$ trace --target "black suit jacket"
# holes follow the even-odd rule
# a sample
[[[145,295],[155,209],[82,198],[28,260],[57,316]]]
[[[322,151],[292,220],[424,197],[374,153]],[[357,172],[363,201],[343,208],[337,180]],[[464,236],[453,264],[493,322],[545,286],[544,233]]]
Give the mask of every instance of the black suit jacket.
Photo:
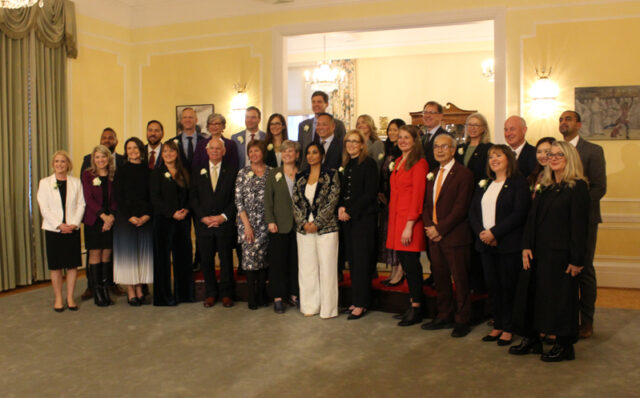
[[[494,144],[490,143],[480,143],[475,149],[466,167],[472,171],[474,176],[474,181],[476,184],[481,180],[487,178],[486,170],[489,148]],[[456,150],[455,158],[459,163],[464,164],[464,157],[470,143],[468,143],[460,144]]]
[[[340,196],[339,207],[345,207],[346,212],[354,220],[358,220],[364,215],[377,213],[378,209],[377,202],[378,174],[376,162],[371,158],[367,156],[362,163],[358,164],[356,160],[352,160],[345,168],[341,178],[341,192]]]
[[[606,167],[604,155],[602,147],[580,138],[576,147],[582,162],[585,176],[589,182],[590,205],[589,212],[589,223],[593,224],[602,223],[600,208],[600,199],[605,195],[607,182],[606,173]]]
[[[83,159],[83,161],[81,169],[81,174],[87,169],[92,166],[91,165],[91,154],[87,154]],[[122,155],[115,153],[115,159],[116,169],[120,168],[126,162],[126,158]]]
[[[182,139],[183,131],[174,138],[178,140],[177,145],[179,149],[179,152],[182,164],[187,170],[188,172],[192,172],[191,163],[194,159],[187,160],[187,156],[185,151],[183,147],[181,139]],[[197,143],[201,140],[206,140],[207,137],[200,133],[196,132],[197,138],[197,142],[195,142],[193,146],[194,148],[194,158],[195,156]]]
[[[518,162],[518,167],[521,174],[526,177],[530,176],[537,164],[536,153],[536,148],[527,142],[524,146],[517,160]]]
[[[441,134],[448,134],[446,130],[445,130],[440,126],[432,136],[428,135],[430,134],[425,134],[422,138],[422,140],[425,157],[429,166],[429,171],[437,170],[440,165],[435,159],[433,151],[433,143],[436,137]]]
[[[523,231],[530,205],[530,193],[527,181],[522,175],[516,175],[506,179],[496,201],[495,225],[490,229],[498,244],[497,249],[499,253],[507,253],[520,252],[522,248],[522,241]],[[481,201],[487,189],[477,186],[469,212],[469,220],[476,239],[476,249],[480,252],[484,252],[488,247],[477,237],[484,229]]]
[[[300,145],[301,155],[301,169],[307,168],[306,158],[304,155],[307,146],[312,142],[313,124],[314,118],[310,118],[303,121],[299,124],[298,131],[298,141]],[[341,142],[346,134],[345,124],[340,120],[334,118],[335,127],[334,132],[335,137],[339,137]]]
[[[194,170],[191,177],[189,200],[192,210],[195,216],[195,223],[196,233],[200,236],[225,235],[229,236],[235,233],[235,220],[236,216],[235,195],[235,182],[238,170],[228,165],[223,162],[218,179],[215,193],[212,188],[208,167]],[[203,217],[223,214],[227,217],[227,221],[217,228],[209,228],[200,221]]]
[[[150,190],[151,200],[155,214],[159,214],[167,218],[172,218],[175,212],[184,208],[188,208],[188,195],[183,195],[183,198],[179,194],[180,188],[172,177],[169,178],[164,174],[169,172],[164,164],[162,164],[151,172],[150,185]]]
[[[323,166],[324,168],[333,169],[337,170],[340,166],[342,162],[342,156],[343,144],[344,136],[340,136],[334,133],[334,136],[325,155]]]

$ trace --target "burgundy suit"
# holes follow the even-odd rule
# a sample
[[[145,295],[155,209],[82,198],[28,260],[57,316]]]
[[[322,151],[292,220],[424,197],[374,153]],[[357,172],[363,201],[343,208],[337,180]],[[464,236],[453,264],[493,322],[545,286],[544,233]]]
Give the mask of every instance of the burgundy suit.
[[[428,241],[431,264],[431,270],[434,276],[437,295],[437,302],[438,318],[448,320],[454,315],[456,324],[468,324],[471,310],[469,279],[470,246],[473,241],[467,217],[474,189],[474,179],[473,174],[470,170],[456,161],[443,181],[436,205],[437,224],[432,220],[433,206],[433,196],[438,173],[438,169],[434,170],[434,178],[427,183],[422,216],[425,227],[435,226],[441,237],[440,242]],[[456,305],[454,306],[451,277],[452,275],[456,286]]]
[[[99,185],[94,185],[93,180],[97,177],[88,170],[82,172],[81,178],[86,206],[83,221],[85,225],[94,225],[103,207],[103,198],[102,187]],[[108,208],[113,212],[116,208],[115,196],[113,193],[113,181],[108,181],[108,192],[109,204]]]

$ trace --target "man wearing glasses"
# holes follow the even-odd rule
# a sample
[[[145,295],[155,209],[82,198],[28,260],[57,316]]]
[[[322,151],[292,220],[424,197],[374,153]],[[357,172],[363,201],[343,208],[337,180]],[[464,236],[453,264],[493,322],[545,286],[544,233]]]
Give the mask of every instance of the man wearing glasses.
[[[448,133],[441,126],[443,115],[443,106],[434,101],[428,101],[423,108],[423,117],[424,127],[426,130],[422,140],[426,160],[429,166],[429,171],[437,169],[439,165],[434,156],[433,149],[433,142],[438,135]]]
[[[589,217],[587,231],[587,244],[583,270],[578,276],[578,280],[580,295],[580,317],[581,321],[580,332],[580,338],[589,338],[593,333],[593,321],[597,291],[597,286],[595,270],[593,262],[597,237],[598,224],[602,222],[600,210],[600,199],[606,194],[606,166],[602,147],[582,139],[579,134],[581,126],[581,117],[577,112],[569,110],[562,113],[559,119],[559,130],[565,141],[571,143],[577,150],[582,161],[584,174],[589,182],[589,192],[590,198]]]

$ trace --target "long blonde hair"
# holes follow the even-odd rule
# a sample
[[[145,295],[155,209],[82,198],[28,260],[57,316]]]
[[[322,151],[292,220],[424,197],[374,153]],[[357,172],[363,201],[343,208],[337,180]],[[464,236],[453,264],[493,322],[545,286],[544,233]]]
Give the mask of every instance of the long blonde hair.
[[[584,175],[582,162],[575,147],[569,143],[561,141],[556,141],[551,144],[551,147],[558,147],[564,155],[566,163],[561,182],[570,187],[574,187],[577,180],[583,180],[587,182],[587,180]],[[541,185],[548,186],[556,184],[554,173],[551,169],[549,163],[545,167],[541,181]]]
[[[99,145],[93,148],[91,155],[91,165],[88,169],[93,175],[98,176],[98,170],[95,163],[95,153],[99,152],[107,156],[108,160],[108,164],[107,167],[108,173],[107,175],[109,180],[112,181],[115,173],[115,157],[107,147],[103,145]]]
[[[483,133],[480,139],[480,143],[486,143],[490,142],[490,130],[486,118],[480,112],[471,113],[467,118],[465,122],[465,137],[468,137],[467,130],[467,125],[472,118],[479,120],[483,126]]]
[[[363,115],[358,116],[357,121],[361,119],[369,128],[370,132],[370,137],[371,141],[378,141],[381,139],[378,137],[377,130],[374,120],[371,116],[367,114],[363,114]],[[366,144],[366,139],[365,142]]]
[[[358,164],[360,164],[365,160],[368,155],[368,152],[366,143],[365,138],[362,132],[356,129],[352,129],[345,136],[343,141],[342,162],[342,166],[346,166],[349,162],[351,158],[346,149],[348,138],[353,135],[357,135],[362,146],[362,150],[358,158]]]

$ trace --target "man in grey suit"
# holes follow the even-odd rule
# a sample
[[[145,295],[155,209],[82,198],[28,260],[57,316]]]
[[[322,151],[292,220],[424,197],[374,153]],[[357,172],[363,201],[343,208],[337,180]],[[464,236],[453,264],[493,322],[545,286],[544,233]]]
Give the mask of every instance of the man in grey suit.
[[[606,194],[606,165],[602,147],[585,140],[578,135],[581,127],[581,117],[577,112],[569,110],[562,113],[559,119],[559,130],[565,141],[575,146],[582,161],[584,174],[589,183],[590,204],[587,234],[587,251],[585,257],[583,270],[578,276],[580,296],[580,307],[581,317],[580,338],[589,338],[593,333],[593,321],[597,291],[596,275],[593,263],[597,237],[598,224],[602,222],[600,207],[600,199]]]
[[[265,132],[260,130],[259,126],[261,119],[261,112],[256,106],[251,106],[246,109],[245,116],[245,129],[231,136],[231,140],[236,144],[238,151],[239,169],[245,168],[247,155],[246,146],[252,139],[265,140]]]
[[[300,145],[301,153],[301,170],[307,167],[306,160],[304,154],[307,146],[312,142],[320,143],[320,138],[316,133],[316,129],[319,115],[325,113],[328,106],[329,97],[324,91],[316,91],[311,95],[312,109],[314,113],[314,118],[305,120],[299,124],[298,133],[298,141]],[[346,133],[346,130],[343,122],[337,119],[333,118],[335,129],[334,134],[341,143]]]

